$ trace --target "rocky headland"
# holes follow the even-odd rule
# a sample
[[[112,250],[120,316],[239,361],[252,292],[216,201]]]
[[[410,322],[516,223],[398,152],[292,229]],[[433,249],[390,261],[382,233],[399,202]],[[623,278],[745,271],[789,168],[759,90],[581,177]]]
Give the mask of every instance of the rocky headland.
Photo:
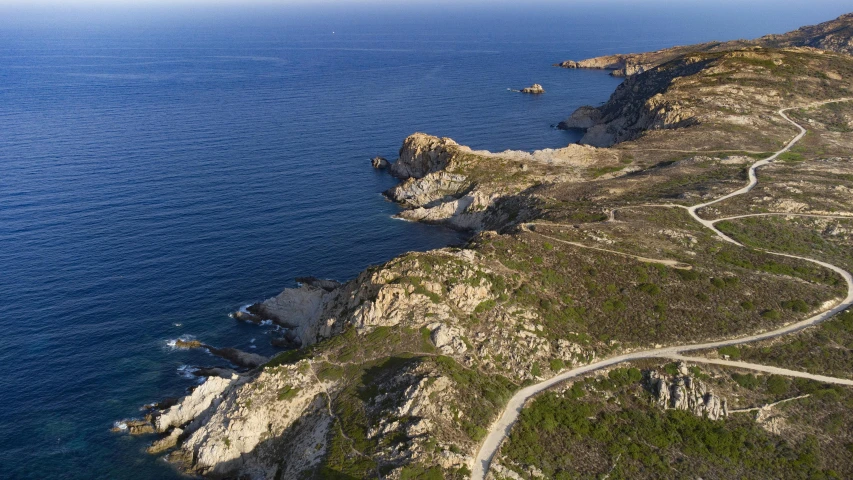
[[[853,14],[845,14],[833,20],[812,26],[806,26],[794,31],[783,34],[769,35],[753,40],[738,40],[722,42],[709,42],[686,46],[679,46],[651,52],[609,55],[576,61],[568,60],[553,65],[564,68],[571,68],[610,70],[613,76],[626,77],[642,73],[660,65],[688,54],[718,52],[751,47],[774,48],[806,47],[846,54],[853,54],[853,44],[849,43],[853,32]]]
[[[287,478],[470,478],[480,446],[514,393],[570,370],[622,354],[772,331],[837,305],[848,293],[840,273],[794,256],[767,253],[771,250],[818,256],[839,263],[852,254],[846,234],[853,211],[853,126],[853,107],[841,102],[790,111],[792,118],[810,129],[795,149],[759,170],[763,185],[736,199],[717,202],[700,210],[749,246],[731,244],[692,218],[687,209],[743,187],[749,165],[780,150],[798,131],[779,114],[779,109],[853,96],[853,60],[845,50],[845,29],[814,26],[772,40],[774,47],[748,44],[682,50],[664,63],[639,63],[604,106],[580,108],[563,125],[587,130],[582,144],[533,152],[478,152],[448,139],[417,132],[405,139],[395,162],[373,161],[401,181],[384,195],[401,206],[400,218],[451,226],[472,233],[466,246],[403,254],[342,283],[305,277],[298,286],[234,314],[234,318],[275,327],[276,343],[289,349],[268,360],[190,340],[176,347],[205,348],[230,362],[182,398],[148,408],[144,418],[123,424],[129,434],[154,435],[149,452],[163,454],[184,472],[216,478],[282,479]],[[630,368],[605,369],[571,385],[559,384],[533,401],[492,463],[491,478],[538,478],[571,475],[604,476],[623,465],[622,476],[652,477],[682,463],[708,477],[779,475],[762,445],[779,445],[821,474],[831,469],[842,477],[853,475],[846,433],[815,437],[807,415],[789,414],[775,434],[738,411],[825,390],[810,385],[752,377],[720,367],[710,373],[660,358],[646,358]],[[667,441],[687,427],[728,439],[734,428],[742,435],[713,462]],[[839,216],[838,228],[798,226],[789,237],[761,223],[763,214]],[[820,405],[803,407],[808,414],[842,412],[850,392],[820,393]],[[756,462],[735,467],[724,460],[735,451]],[[834,417],[838,433],[853,428],[848,418]],[[833,363],[853,361],[848,351],[834,350]],[[671,429],[653,436],[632,427]],[[608,441],[584,445],[591,431]],[[645,449],[650,442],[661,442],[665,450]]]

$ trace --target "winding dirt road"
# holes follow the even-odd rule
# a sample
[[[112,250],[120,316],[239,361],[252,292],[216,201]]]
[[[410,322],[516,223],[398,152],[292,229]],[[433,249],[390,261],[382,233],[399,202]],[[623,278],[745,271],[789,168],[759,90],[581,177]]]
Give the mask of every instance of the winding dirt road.
[[[853,275],[835,265],[809,258],[763,250],[767,253],[811,262],[834,271],[842,277],[847,285],[847,296],[833,308],[796,323],[774,330],[737,338],[712,342],[667,347],[623,354],[564,372],[540,383],[521,389],[510,399],[500,417],[492,426],[476,456],[471,477],[475,480],[484,480],[492,459],[503,441],[509,434],[527,400],[539,393],[561,382],[623,362],[648,358],[660,357],[731,366],[846,385],[853,385],[853,381],[760,365],[738,362],[681,356],[681,352],[718,348],[724,346],[742,344],[782,336],[817,324],[849,308],[853,303]],[[780,109],[777,113],[800,131],[785,147],[766,159],[755,162],[748,171],[749,181],[745,187],[711,201],[686,208],[693,219],[715,232],[722,240],[743,247],[740,243],[718,230],[714,224],[725,219],[713,220],[702,219],[697,213],[699,209],[751,191],[759,183],[755,170],[771,162],[790,149],[805,136],[807,130],[787,116],[786,112],[796,108],[812,108],[830,103],[850,101],[850,97],[812,103],[806,106]]]
[[[784,217],[791,216],[815,218],[834,219],[848,219],[853,220],[853,214],[849,215],[833,215],[809,214],[790,212],[774,212],[770,213],[760,213],[739,215],[721,218],[713,220],[714,223],[718,223],[724,221],[731,220],[764,216],[780,216]]]

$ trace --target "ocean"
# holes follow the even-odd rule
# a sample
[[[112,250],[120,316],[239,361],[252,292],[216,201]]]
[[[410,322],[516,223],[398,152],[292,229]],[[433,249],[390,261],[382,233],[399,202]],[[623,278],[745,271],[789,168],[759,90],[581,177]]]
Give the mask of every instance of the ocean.
[[[393,160],[405,136],[417,131],[448,137],[480,150],[557,148],[578,140],[578,134],[552,128],[579,106],[604,102],[620,81],[600,71],[563,70],[550,65],[558,61],[718,39],[748,38],[827,20],[845,12],[843,2],[674,7],[665,3],[544,3],[534,7],[499,5],[268,7],[0,7],[0,433],[0,478],[107,479],[179,478],[168,464],[143,452],[149,440],[109,432],[115,421],[137,416],[141,405],[183,393],[196,382],[185,367],[225,363],[200,351],[175,351],[167,343],[182,335],[271,356],[268,328],[233,321],[227,313],[296,285],[293,278],[306,275],[343,280],[402,253],[464,243],[465,233],[391,219],[398,209],[379,194],[397,182],[368,163],[377,154]],[[541,83],[548,93],[535,97],[510,90]]]

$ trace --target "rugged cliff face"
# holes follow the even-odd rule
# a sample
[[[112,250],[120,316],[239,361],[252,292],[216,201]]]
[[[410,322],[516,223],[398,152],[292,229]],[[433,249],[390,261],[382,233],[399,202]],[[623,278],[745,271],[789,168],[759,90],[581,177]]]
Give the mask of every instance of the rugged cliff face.
[[[515,195],[533,184],[536,173],[524,171],[518,166],[519,174],[502,182],[498,182],[485,176],[481,170],[488,163],[500,163],[498,159],[488,158],[489,152],[474,152],[468,147],[460,146],[450,139],[416,133],[405,140],[398,159],[390,168],[392,174],[404,181],[385,192],[386,196],[406,208],[399,217],[407,220],[448,225],[463,230],[480,231],[487,227],[494,228],[505,221],[495,203],[503,197]]]
[[[810,95],[845,94],[841,87],[845,84],[847,56],[804,47],[779,50],[750,47],[731,51],[708,53],[691,53],[627,78],[616,90],[605,104],[599,107],[581,107],[559,124],[560,128],[576,128],[586,130],[580,143],[606,148],[660,130],[679,129],[708,123],[707,130],[719,131],[750,127],[774,128],[770,123],[775,111],[795,96],[806,98]],[[827,81],[816,81],[815,76],[819,76]]]
[[[416,133],[405,139],[399,158],[390,168],[392,174],[404,180],[400,184],[384,192],[385,196],[405,208],[397,217],[407,220],[446,225],[455,228],[474,232],[506,229],[537,216],[539,200],[527,192],[534,186],[557,182],[578,182],[588,177],[591,168],[610,168],[621,163],[618,154],[584,146],[572,145],[559,149],[546,149],[532,152],[512,151],[497,152],[475,151],[447,139]]]
[[[447,168],[452,158],[460,152],[470,152],[469,148],[460,146],[451,139],[435,137],[421,133],[416,133],[406,138],[400,150],[398,160],[390,168],[391,174],[403,180],[411,178],[420,179],[427,175]]]
[[[696,111],[691,109],[674,94],[676,80],[694,75],[707,67],[714,59],[697,56],[691,56],[654,68],[642,75],[632,76],[620,85],[605,105],[599,108],[582,107],[560,124],[560,128],[581,128],[587,131],[580,143],[596,146],[604,147],[635,138],[642,133],[649,130],[680,128],[698,123]]]

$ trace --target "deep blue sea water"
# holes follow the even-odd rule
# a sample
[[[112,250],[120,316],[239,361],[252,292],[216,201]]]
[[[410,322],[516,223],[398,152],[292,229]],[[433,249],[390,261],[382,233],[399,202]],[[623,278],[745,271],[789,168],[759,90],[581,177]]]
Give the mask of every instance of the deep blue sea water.
[[[667,10],[629,2],[623,5],[545,4],[542,9],[469,7],[320,8],[42,9],[0,7],[0,263],[0,478],[177,478],[170,466],[143,453],[148,440],[109,433],[114,420],[136,416],[140,405],[184,392],[195,380],[179,375],[180,366],[222,364],[201,352],[171,351],[165,342],[189,334],[208,343],[273,354],[265,329],[236,322],[226,315],[242,305],[276,294],[297,276],[310,275],[347,280],[366,267],[409,250],[424,250],[465,241],[457,232],[390,219],[397,209],[378,194],[396,181],[369,167],[370,156],[394,157],[403,139],[416,130],[449,137],[474,148],[496,150],[559,147],[577,140],[575,134],[550,128],[578,106],[604,102],[619,82],[603,73],[552,68],[554,62],[623,51],[638,51],[714,39],[754,37],[832,18],[844,12],[843,3],[731,6],[724,9],[696,6]],[[546,86],[545,96],[527,96],[507,91],[537,82]]]

